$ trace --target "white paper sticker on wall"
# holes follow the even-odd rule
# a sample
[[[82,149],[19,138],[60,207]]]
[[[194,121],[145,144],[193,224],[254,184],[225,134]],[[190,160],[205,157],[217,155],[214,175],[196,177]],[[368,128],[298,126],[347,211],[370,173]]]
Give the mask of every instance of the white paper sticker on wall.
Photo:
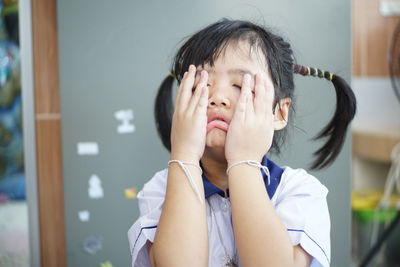
[[[135,119],[134,118],[134,115],[133,110],[129,109],[125,110],[120,110],[115,112],[114,114],[115,118],[121,122],[121,124],[117,127],[117,131],[119,134],[123,134],[132,133],[135,131],[135,125],[131,124],[131,120]]]
[[[82,222],[86,222],[89,221],[90,217],[90,214],[88,210],[81,210],[83,211],[79,211],[79,218]]]
[[[92,175],[89,180],[89,184],[88,193],[90,198],[92,198],[96,199],[101,198],[104,196],[103,189],[101,185],[101,181],[97,175]]]
[[[81,142],[77,144],[77,151],[79,155],[97,155],[99,152],[99,147],[97,143],[95,142]]]

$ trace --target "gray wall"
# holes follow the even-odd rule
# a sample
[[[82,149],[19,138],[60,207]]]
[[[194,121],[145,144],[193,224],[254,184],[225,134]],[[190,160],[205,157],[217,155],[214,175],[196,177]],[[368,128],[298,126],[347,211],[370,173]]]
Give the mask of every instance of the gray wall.
[[[157,136],[153,118],[153,103],[159,83],[167,75],[173,53],[182,39],[202,27],[223,17],[246,19],[262,22],[276,29],[291,41],[299,63],[337,72],[349,80],[351,68],[350,55],[350,2],[345,0],[273,1],[216,1],[150,0],[146,1],[58,0],[58,26],[59,32],[63,150],[68,266],[100,266],[101,262],[109,261],[115,266],[129,266],[130,256],[126,232],[138,215],[137,199],[126,199],[122,190],[135,186],[139,191],[145,182],[157,171],[165,167],[169,156]],[[310,78],[296,77],[297,93],[296,126],[293,130],[285,151],[276,161],[283,165],[306,168],[311,161],[311,154],[320,144],[309,141],[329,119],[334,108],[335,98],[333,87],[327,82]],[[314,173],[329,189],[329,203],[332,222],[332,266],[350,266],[350,145],[348,140],[338,160],[328,169]],[[135,133],[119,135],[116,130],[119,123],[114,117],[114,112],[121,109],[133,109]],[[102,182],[104,197],[100,199],[91,199],[88,195],[88,180],[92,174],[98,175]],[[97,156],[80,156],[77,152],[77,143],[87,141],[98,142],[100,150]],[[91,235],[102,239],[102,249],[93,255],[83,251],[83,241]],[[86,222],[79,221],[78,212],[82,210],[90,210],[90,220]]]

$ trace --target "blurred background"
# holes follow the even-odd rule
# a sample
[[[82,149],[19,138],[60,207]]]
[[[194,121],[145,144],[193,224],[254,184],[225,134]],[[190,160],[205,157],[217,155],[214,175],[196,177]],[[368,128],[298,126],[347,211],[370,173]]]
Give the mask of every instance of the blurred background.
[[[25,180],[22,120],[21,75],[21,68],[19,34],[19,9],[17,0],[2,0],[0,3],[0,241],[0,266],[28,266],[29,262],[28,210],[26,199],[26,185]]]
[[[171,59],[184,38],[201,28],[223,17],[249,20],[267,25],[291,42],[299,64],[328,70],[340,74],[353,86],[358,102],[358,111],[343,149],[335,163],[322,171],[311,171],[329,190],[328,201],[332,223],[332,266],[400,266],[400,227],[397,223],[400,204],[400,82],[400,1],[392,0],[264,1],[210,1],[152,0],[148,1],[62,0],[0,1],[0,266],[130,266],[130,258],[127,231],[138,215],[136,194],[155,172],[166,167],[168,156],[157,135],[153,117],[153,105],[158,86],[169,72]],[[271,157],[280,165],[307,169],[312,159],[312,153],[320,144],[311,140],[332,115],[336,99],[332,85],[326,81],[296,76],[297,100],[295,126],[281,155]]]
[[[400,207],[400,82],[400,36],[399,1],[367,1],[353,0],[352,19],[352,85],[358,101],[358,112],[353,122],[352,135],[352,208],[353,212],[352,245],[352,251],[353,261],[366,266],[400,266],[400,228],[398,214]]]

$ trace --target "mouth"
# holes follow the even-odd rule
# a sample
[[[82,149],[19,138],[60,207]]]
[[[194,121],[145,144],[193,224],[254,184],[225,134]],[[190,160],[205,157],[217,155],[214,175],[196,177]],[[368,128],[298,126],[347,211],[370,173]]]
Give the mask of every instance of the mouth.
[[[208,118],[207,131],[207,133],[211,131],[212,129],[216,128],[222,130],[226,132],[228,131],[230,121],[226,117],[216,114],[218,115],[213,115]]]

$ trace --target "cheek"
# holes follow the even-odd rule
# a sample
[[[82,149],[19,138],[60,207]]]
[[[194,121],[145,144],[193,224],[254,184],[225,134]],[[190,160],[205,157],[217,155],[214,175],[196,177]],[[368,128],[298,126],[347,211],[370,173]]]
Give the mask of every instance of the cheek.
[[[240,95],[241,91],[238,89],[237,88],[233,94],[232,93],[231,100],[231,104],[233,108],[235,108],[239,100]]]

